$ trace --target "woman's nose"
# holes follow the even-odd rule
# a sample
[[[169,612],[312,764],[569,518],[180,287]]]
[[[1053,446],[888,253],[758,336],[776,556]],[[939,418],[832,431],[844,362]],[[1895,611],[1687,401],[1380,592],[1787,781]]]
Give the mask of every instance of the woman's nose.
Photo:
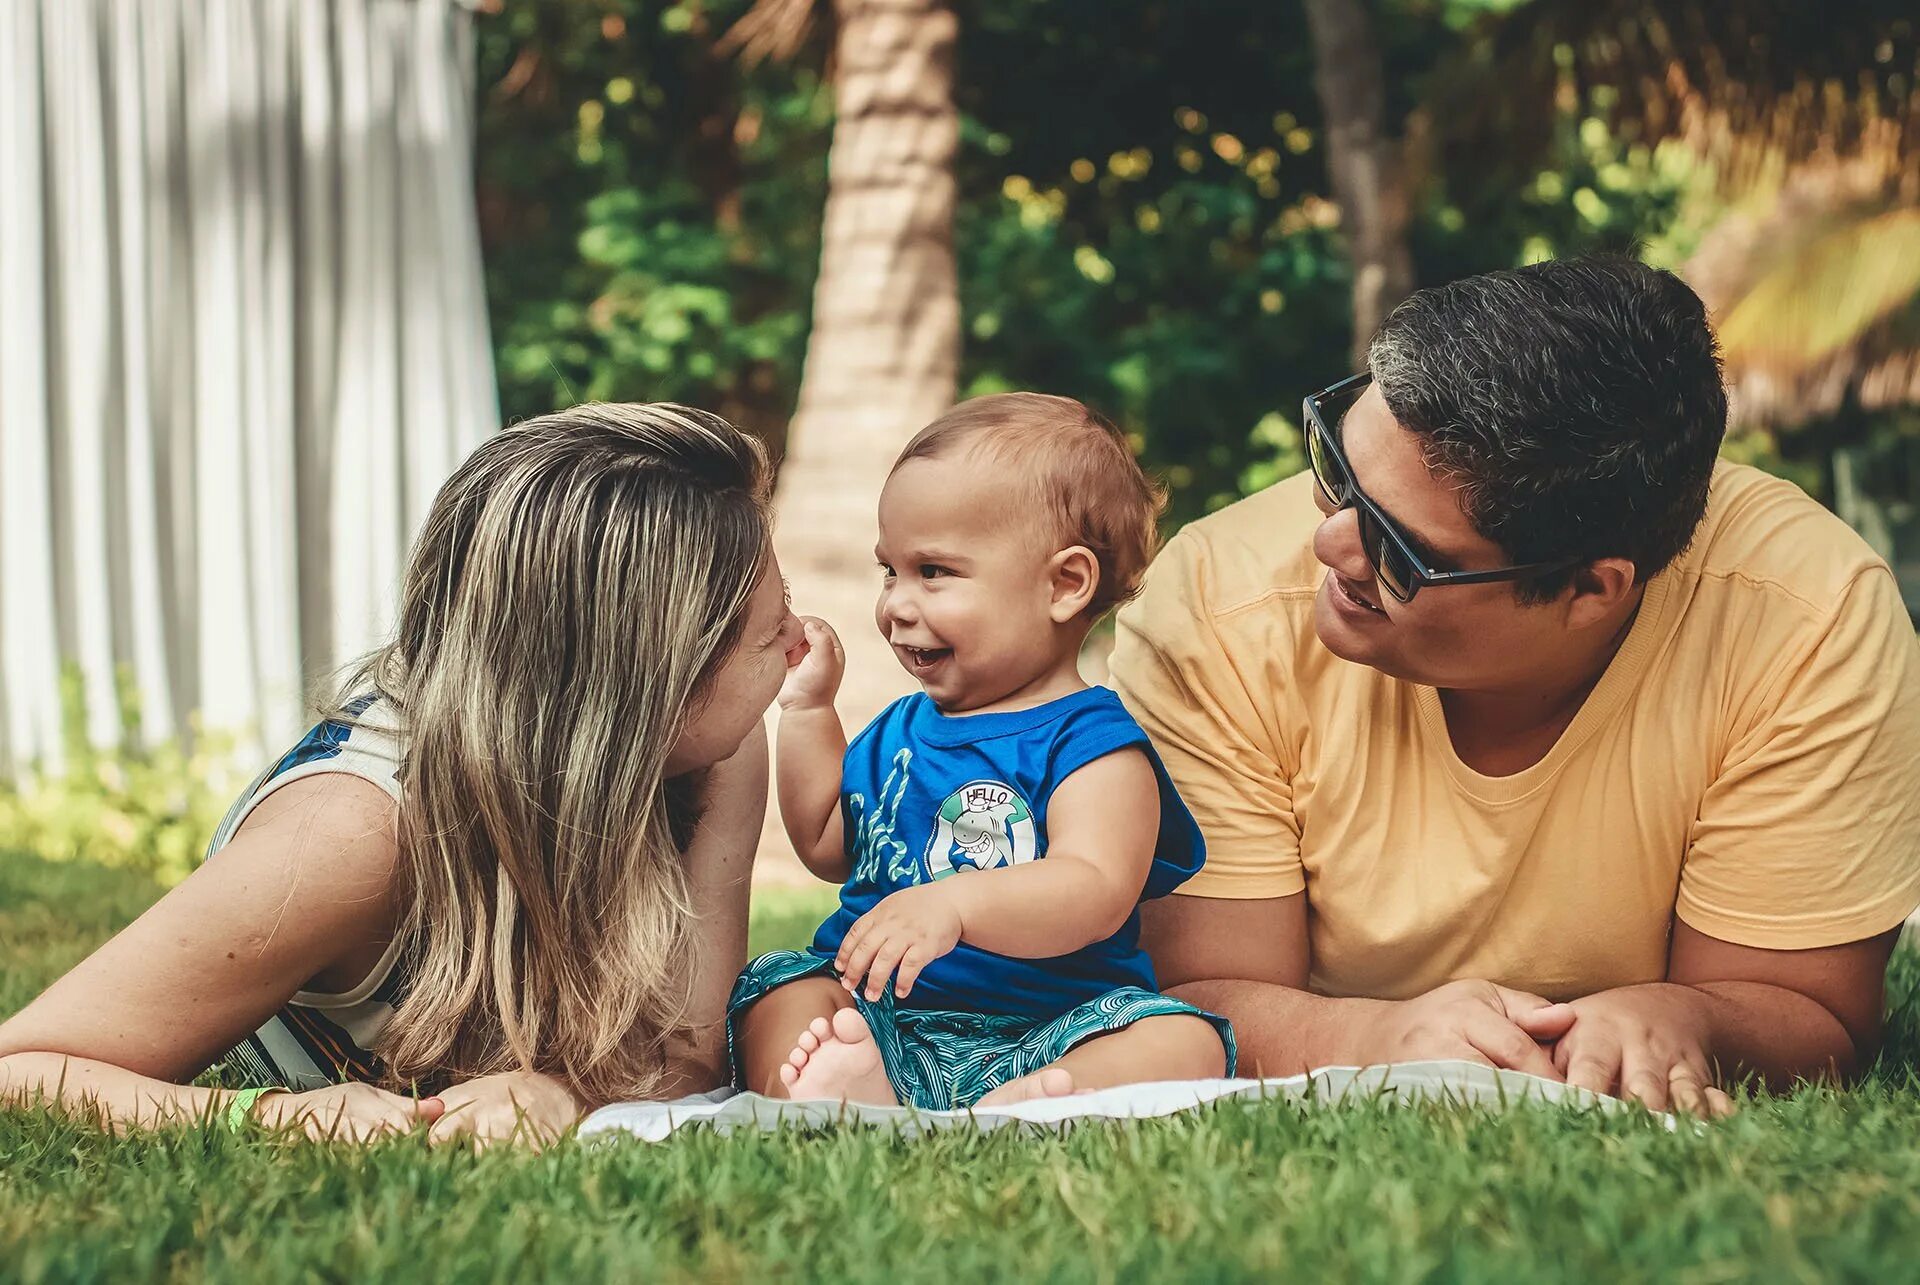
[[[1313,554],[1321,563],[1347,579],[1364,582],[1374,578],[1374,572],[1367,558],[1360,538],[1358,516],[1351,507],[1329,515],[1316,529],[1312,541]]]

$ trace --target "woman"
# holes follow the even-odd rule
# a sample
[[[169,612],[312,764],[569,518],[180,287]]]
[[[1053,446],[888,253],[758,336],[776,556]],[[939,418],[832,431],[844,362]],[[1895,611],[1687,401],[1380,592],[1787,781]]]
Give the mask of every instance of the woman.
[[[758,445],[717,417],[671,405],[588,405],[528,422],[491,438],[459,468],[437,497],[407,567],[396,634],[345,685],[341,705],[237,802],[199,870],[0,1028],[0,1099],[42,1096],[135,1123],[216,1113],[358,1138],[430,1124],[432,1137],[552,1135],[604,1101],[702,1090],[725,1080],[723,1005],[745,955],[748,876],[765,804],[766,750],[761,720],[801,639],[769,543],[768,470]],[[220,1061],[252,1088],[238,1093],[183,1084]]]

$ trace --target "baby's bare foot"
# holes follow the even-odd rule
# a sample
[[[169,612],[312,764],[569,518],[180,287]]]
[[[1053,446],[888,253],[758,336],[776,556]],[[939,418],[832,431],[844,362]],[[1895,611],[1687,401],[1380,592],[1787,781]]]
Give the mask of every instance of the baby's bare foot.
[[[1076,1089],[1072,1074],[1063,1067],[1053,1066],[1014,1079],[990,1091],[979,1100],[975,1109],[989,1109],[1030,1100],[1068,1096],[1075,1093]]]
[[[866,1022],[855,1008],[839,1009],[831,1019],[816,1018],[799,1038],[786,1066],[780,1067],[780,1077],[790,1100],[820,1100],[894,1106],[900,1103],[888,1079],[878,1047]]]

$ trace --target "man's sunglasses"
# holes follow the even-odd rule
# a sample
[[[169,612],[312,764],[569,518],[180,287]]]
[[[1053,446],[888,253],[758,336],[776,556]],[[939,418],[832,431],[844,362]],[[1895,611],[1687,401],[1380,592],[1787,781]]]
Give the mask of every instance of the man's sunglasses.
[[[1371,375],[1362,372],[1303,399],[1309,461],[1319,489],[1335,513],[1350,506],[1356,510],[1363,547],[1381,585],[1400,603],[1410,603],[1422,587],[1502,582],[1563,571],[1579,564],[1580,559],[1532,563],[1478,571],[1447,571],[1434,569],[1419,555],[1397,524],[1356,484],[1337,432],[1343,415],[1371,381]]]

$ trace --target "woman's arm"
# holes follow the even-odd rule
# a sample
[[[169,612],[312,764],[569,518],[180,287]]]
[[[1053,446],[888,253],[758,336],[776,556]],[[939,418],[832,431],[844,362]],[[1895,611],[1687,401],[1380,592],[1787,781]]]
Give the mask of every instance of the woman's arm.
[[[759,727],[733,756],[711,769],[706,784],[703,815],[687,854],[699,936],[692,992],[693,1012],[697,1025],[693,1040],[675,1051],[673,1080],[665,1091],[669,1097],[704,1091],[729,1082],[730,1072],[726,1057],[725,1012],[734,982],[747,961],[750,879],[762,829],[768,794],[768,745],[764,727]]]
[[[394,802],[376,785],[342,774],[321,774],[286,786],[261,803],[226,848],[0,1027],[0,1101],[43,1096],[129,1124],[186,1118],[223,1105],[229,1094],[182,1084],[247,1035],[312,979],[342,960],[363,958],[391,937],[393,913],[390,894],[397,849]],[[408,1100],[356,1085],[365,1092],[323,1091],[307,1105],[352,1100],[389,1110]],[[268,1099],[280,1119],[299,1103]]]

